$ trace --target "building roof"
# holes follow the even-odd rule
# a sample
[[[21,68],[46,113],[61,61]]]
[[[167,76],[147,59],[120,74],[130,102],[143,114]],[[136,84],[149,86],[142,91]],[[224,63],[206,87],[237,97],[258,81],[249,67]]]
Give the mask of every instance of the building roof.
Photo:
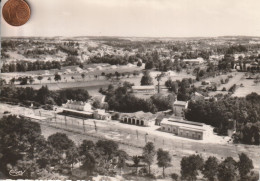
[[[106,113],[104,109],[96,109],[95,112],[96,112],[100,115],[106,116],[111,114],[107,113]]]
[[[152,85],[150,86],[132,86],[132,89],[135,90],[142,90],[151,89],[151,90],[156,88]]]
[[[89,115],[93,114],[93,112],[89,111],[80,111],[72,109],[67,109],[63,108],[63,111],[73,112],[78,113]]]
[[[189,102],[181,101],[176,101],[175,100],[174,105],[186,106],[188,103]]]
[[[149,112],[137,111],[139,112],[129,113],[123,113],[122,112],[121,117],[123,116],[134,117],[144,119],[151,119],[155,118],[155,115]]]
[[[165,118],[161,121],[161,125],[163,124],[168,125],[177,126],[182,129],[197,131],[205,131],[205,129],[203,129],[203,125],[202,123],[198,123],[184,120],[182,119],[171,118],[169,119]]]
[[[80,105],[86,105],[87,103],[82,101],[78,101],[68,100],[66,104]]]

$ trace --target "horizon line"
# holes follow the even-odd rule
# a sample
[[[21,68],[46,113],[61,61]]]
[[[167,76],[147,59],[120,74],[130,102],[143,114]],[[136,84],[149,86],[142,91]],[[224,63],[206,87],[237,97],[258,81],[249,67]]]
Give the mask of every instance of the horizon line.
[[[140,36],[126,36],[108,35],[88,35],[70,36],[60,36],[56,35],[52,36],[26,36],[20,35],[22,36],[1,36],[1,38],[50,38],[59,37],[70,38],[87,37],[96,37],[113,38],[155,38],[159,39],[159,38],[163,39],[172,38],[207,38],[211,38],[228,37],[237,37],[260,38],[260,36],[248,35],[227,35],[209,36],[179,36],[181,37],[175,36]]]

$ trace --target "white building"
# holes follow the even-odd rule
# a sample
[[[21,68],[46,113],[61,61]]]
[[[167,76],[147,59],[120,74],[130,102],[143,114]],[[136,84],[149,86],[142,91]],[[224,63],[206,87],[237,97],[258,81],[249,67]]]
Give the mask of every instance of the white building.
[[[79,111],[92,111],[92,107],[90,103],[87,103],[82,101],[78,101],[68,100],[67,103],[62,105],[64,108],[71,109]]]
[[[135,93],[139,93],[154,94],[155,92],[155,86],[151,85],[152,86],[132,86],[133,92]]]
[[[173,111],[176,117],[177,116],[184,117],[184,112],[188,107],[188,102],[182,101],[178,101],[176,100],[173,104]]]
[[[101,109],[96,109],[98,110],[94,110],[93,117],[94,119],[105,120],[111,120],[111,115],[110,114],[105,112],[105,110]]]
[[[184,120],[181,118],[176,117],[174,118],[164,118],[161,122],[161,130],[167,132],[172,133],[179,136],[193,139],[202,140],[203,138],[204,132],[206,131],[204,128],[204,124],[200,123],[193,122]]]
[[[203,58],[200,57],[196,59],[184,59],[183,62],[193,64],[201,64],[205,62]]]

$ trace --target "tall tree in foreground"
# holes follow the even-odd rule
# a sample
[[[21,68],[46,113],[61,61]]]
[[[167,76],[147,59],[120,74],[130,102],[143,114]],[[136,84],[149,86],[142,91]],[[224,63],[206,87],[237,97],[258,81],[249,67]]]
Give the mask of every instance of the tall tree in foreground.
[[[148,142],[143,149],[143,152],[144,162],[147,163],[149,169],[148,172],[150,176],[151,173],[151,167],[150,169],[152,162],[153,164],[154,157],[156,153],[154,144],[152,142]]]
[[[190,155],[192,156],[184,157],[182,158],[181,163],[181,174],[183,179],[186,179],[190,181],[194,181],[196,180],[199,173],[197,172],[203,168],[203,158],[199,155]]]
[[[128,160],[128,156],[129,157],[127,153],[125,151],[121,150],[119,150],[117,154],[118,158],[117,165],[116,163],[117,166],[120,170],[120,174],[122,174],[122,170],[126,165],[126,160]]]
[[[133,156],[132,159],[134,163],[133,166],[136,167],[136,174],[138,174],[138,168],[140,160],[139,156],[135,155],[137,156]]]
[[[163,168],[163,177],[165,177],[165,168],[169,167],[170,165],[171,167],[170,161],[171,163],[171,158],[169,153],[168,151],[164,151],[164,150],[160,148],[159,150],[158,148],[157,155],[157,164],[158,166]]]
[[[238,168],[241,179],[241,180],[245,180],[245,181],[247,180],[247,176],[248,174],[251,170],[252,169],[254,168],[252,160],[244,153],[240,153],[242,154],[239,154],[239,161],[237,163]]]
[[[218,171],[218,177],[219,181],[230,181],[228,180],[232,181],[235,180],[236,176],[237,176],[236,171],[236,161],[231,157],[227,157],[224,161],[219,164]]]
[[[31,121],[27,119],[16,117],[18,116],[7,116],[9,117],[4,117],[0,119],[0,168],[1,172],[5,174],[8,178],[23,179],[37,179],[39,176],[39,160],[42,159],[40,152],[45,149],[45,144],[46,142],[44,138],[41,134],[41,129],[39,124]],[[23,174],[18,177],[12,177],[8,174],[10,170],[23,171],[27,171]],[[45,169],[45,166],[40,168]]]
[[[210,181],[214,181],[216,176],[217,176],[218,166],[218,162],[216,157],[212,156],[210,156],[206,161],[204,165],[204,167],[202,171],[202,172],[204,176],[204,178],[206,178]]]

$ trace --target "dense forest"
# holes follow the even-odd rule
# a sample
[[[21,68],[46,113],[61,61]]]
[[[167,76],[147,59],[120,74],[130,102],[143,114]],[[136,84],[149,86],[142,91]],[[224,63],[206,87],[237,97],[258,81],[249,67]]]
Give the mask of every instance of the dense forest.
[[[32,102],[34,106],[47,105],[57,105],[61,106],[62,103],[66,103],[68,99],[69,100],[86,101],[90,98],[90,96],[87,90],[81,89],[66,89],[58,91],[50,91],[47,86],[43,86],[38,90],[34,90],[34,89],[30,87],[22,88],[18,88],[11,86],[7,86],[9,87],[1,87],[1,91],[0,98],[1,101],[14,103],[19,104],[17,103],[23,104],[26,106],[30,106]]]
[[[255,93],[251,93],[244,98],[230,97],[227,96],[217,101],[198,101],[194,102],[190,101],[189,104],[188,109],[185,115],[186,119],[192,121],[205,123],[214,126],[219,134],[226,134],[229,128],[230,124],[230,120],[236,120],[236,133],[234,136],[234,141],[249,144],[254,144],[259,145],[260,143],[260,95]]]
[[[114,110],[120,112],[135,112],[139,111],[150,112],[154,113],[158,111],[162,111],[166,110],[171,109],[173,103],[175,99],[175,95],[173,94],[169,94],[168,96],[164,96],[160,94],[157,94],[148,99],[144,99],[140,98],[137,97],[132,94],[132,86],[129,82],[125,82],[123,86],[116,88],[112,85],[109,86],[107,90],[99,90],[102,94],[106,95],[106,102],[108,103],[109,107],[110,110]]]

